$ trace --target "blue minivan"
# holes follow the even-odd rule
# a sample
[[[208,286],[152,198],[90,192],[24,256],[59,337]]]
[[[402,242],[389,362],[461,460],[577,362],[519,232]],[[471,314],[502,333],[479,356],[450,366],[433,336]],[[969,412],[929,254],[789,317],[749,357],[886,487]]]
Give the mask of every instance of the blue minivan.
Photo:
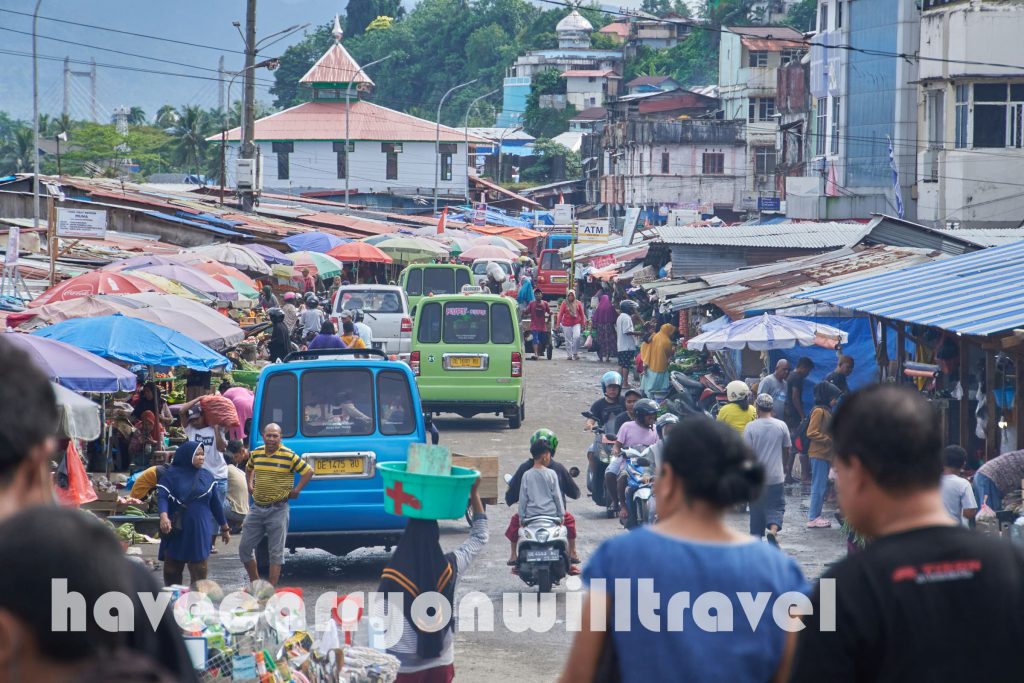
[[[284,444],[306,460],[315,471],[312,479],[297,499],[291,502],[287,548],[319,548],[340,556],[360,547],[395,546],[407,520],[385,512],[383,482],[376,465],[382,462],[406,462],[409,444],[425,442],[427,429],[414,374],[406,363],[390,361],[382,351],[371,349],[349,350],[333,349],[292,353],[284,361],[263,368],[255,393],[252,448],[261,445],[263,426],[275,422],[281,427]]]

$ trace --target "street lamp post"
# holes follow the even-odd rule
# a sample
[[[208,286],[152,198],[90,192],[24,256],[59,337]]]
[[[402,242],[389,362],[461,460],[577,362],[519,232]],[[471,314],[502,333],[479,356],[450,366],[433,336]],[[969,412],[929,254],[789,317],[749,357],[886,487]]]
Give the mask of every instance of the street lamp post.
[[[350,100],[352,81],[350,80],[346,86],[345,103],[345,144],[343,154],[344,154],[345,174],[345,188],[344,201],[346,208],[349,208],[349,187],[350,170],[349,159],[350,131],[349,127],[350,119]],[[360,71],[368,68],[384,61],[395,55],[393,53],[360,67]]]
[[[464,137],[466,149],[466,178],[465,193],[467,204],[470,203],[469,176],[469,161],[470,157],[468,139],[468,119],[473,108],[479,101],[499,92],[498,88],[476,98],[472,101],[467,109],[464,121]]]
[[[438,210],[438,195],[439,173],[439,156],[440,134],[440,120],[442,107],[444,102],[450,94],[457,90],[477,82],[478,78],[473,80],[459,84],[449,89],[442,97],[438,106],[436,122],[435,149],[435,171],[433,201],[433,209],[435,214]]]
[[[272,58],[260,62],[233,73],[227,87],[227,106],[222,115],[222,129],[220,163],[221,170],[220,177],[220,202],[222,206],[224,202],[226,175],[226,134],[229,123],[229,117],[228,112],[232,107],[230,95],[231,89],[236,78],[251,69],[266,68],[270,71],[276,70],[280,62],[278,58]],[[244,115],[240,121],[240,142],[244,137]]]
[[[33,163],[33,209],[34,229],[38,232],[40,207],[39,196],[39,113],[38,80],[37,39],[37,20],[42,0],[37,0],[33,15],[32,29],[33,81],[33,131],[34,135],[33,142],[34,146]],[[53,245],[49,245],[49,249],[54,249]]]

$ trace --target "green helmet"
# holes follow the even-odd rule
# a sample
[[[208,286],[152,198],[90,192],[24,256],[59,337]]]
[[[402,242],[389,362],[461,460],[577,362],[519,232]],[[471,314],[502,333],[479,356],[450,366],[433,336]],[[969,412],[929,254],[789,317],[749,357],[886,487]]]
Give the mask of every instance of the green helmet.
[[[558,445],[558,439],[556,435],[552,430],[545,428],[541,428],[534,432],[530,440],[531,447],[537,442],[543,440],[548,444],[552,452],[552,457],[555,453]]]

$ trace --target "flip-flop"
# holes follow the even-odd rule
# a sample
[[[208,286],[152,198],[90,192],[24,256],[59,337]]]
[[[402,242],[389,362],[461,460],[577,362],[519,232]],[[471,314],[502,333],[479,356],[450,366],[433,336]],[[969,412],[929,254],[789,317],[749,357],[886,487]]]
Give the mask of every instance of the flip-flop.
[[[580,574],[581,571],[579,567],[575,565],[571,565],[568,572],[569,575],[576,575]]]
[[[581,559],[578,557],[573,557],[575,558],[570,558],[570,560],[571,564],[576,565],[581,564]]]

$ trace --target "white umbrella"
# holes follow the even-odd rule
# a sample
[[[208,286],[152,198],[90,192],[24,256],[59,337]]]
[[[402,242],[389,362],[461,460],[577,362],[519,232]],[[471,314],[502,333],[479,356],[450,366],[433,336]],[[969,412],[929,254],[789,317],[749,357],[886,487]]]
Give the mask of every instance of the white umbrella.
[[[802,346],[816,345],[831,348],[847,343],[848,335],[845,331],[830,326],[801,319],[766,314],[761,316],[739,320],[719,329],[696,336],[687,341],[687,348],[691,350],[708,350],[717,351],[727,349],[737,350],[746,349],[761,351],[792,348],[798,344]]]
[[[100,405],[58,384],[51,382],[57,403],[60,423],[60,430],[63,435],[69,438],[91,441],[99,438],[101,433],[101,426]]]
[[[178,255],[183,261],[188,262],[191,256],[200,257],[213,260],[257,276],[267,276],[271,275],[271,269],[259,254],[243,246],[227,243],[216,243],[184,250]]]
[[[244,339],[244,332],[238,324],[208,306],[172,294],[145,293],[141,296],[128,295],[124,297],[147,305],[145,307],[129,310],[124,313],[128,316],[150,321],[178,331],[218,351],[234,346]]]

